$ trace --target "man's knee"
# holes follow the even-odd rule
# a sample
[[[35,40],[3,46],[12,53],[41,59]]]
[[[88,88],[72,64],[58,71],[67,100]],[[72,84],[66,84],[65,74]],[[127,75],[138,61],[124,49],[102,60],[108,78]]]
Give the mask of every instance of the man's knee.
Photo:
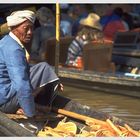
[[[51,67],[50,66],[47,62],[42,62],[38,63],[39,66],[43,68],[47,67]]]

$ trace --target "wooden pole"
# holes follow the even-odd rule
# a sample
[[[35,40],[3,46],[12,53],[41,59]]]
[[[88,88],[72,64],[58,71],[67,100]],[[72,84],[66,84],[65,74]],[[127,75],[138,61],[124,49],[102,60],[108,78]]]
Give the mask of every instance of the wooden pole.
[[[67,116],[75,119],[80,120],[84,122],[87,122],[85,121],[90,120],[98,124],[102,125],[106,125],[106,122],[101,120],[100,120],[90,117],[83,115],[73,112],[63,109],[61,109],[53,107],[54,108],[51,108],[52,110],[53,112],[64,115],[65,116]],[[28,119],[26,116],[22,115],[11,114],[7,114],[8,117],[11,118],[20,119],[27,120],[25,119],[29,120]],[[36,119],[37,120],[45,119],[53,117],[51,115],[43,116],[39,115],[41,116],[37,116]],[[50,109],[50,107],[46,106],[42,106],[41,109],[43,112],[46,112],[46,110]],[[63,117],[62,115],[61,117]]]
[[[58,72],[59,60],[59,50],[60,44],[59,46],[60,38],[60,7],[59,3],[56,3],[56,42],[55,55],[55,72],[58,76]]]
[[[97,123],[98,124],[102,125],[106,125],[106,122],[101,120],[96,119],[94,118],[79,114],[74,112],[68,111],[64,109],[52,108],[53,111],[61,114],[72,118],[86,122],[88,120],[90,120]]]

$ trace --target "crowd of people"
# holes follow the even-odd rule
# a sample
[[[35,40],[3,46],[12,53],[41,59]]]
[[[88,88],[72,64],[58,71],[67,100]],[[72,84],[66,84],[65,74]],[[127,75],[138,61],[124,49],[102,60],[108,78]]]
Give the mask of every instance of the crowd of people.
[[[66,62],[65,64],[71,66],[75,66],[79,67],[77,63],[77,59],[81,58],[84,45],[89,42],[92,41],[101,41],[101,37],[103,42],[108,42],[113,43],[115,35],[115,33],[119,31],[123,32],[131,30],[133,30],[135,27],[132,16],[131,16],[130,12],[126,11],[127,10],[124,11],[121,7],[117,7],[113,8],[109,5],[105,12],[101,14],[94,8],[94,5],[91,6],[87,5],[77,4],[73,5],[67,4],[60,4],[60,37],[64,37],[67,36],[76,38],[70,43],[72,44],[69,45]],[[47,40],[53,37],[55,37],[55,12],[54,8],[50,9],[46,7],[40,7],[42,8],[38,9],[36,13],[40,26],[35,29],[33,36],[31,51],[31,57],[33,60],[44,61],[46,58],[45,48],[43,43]],[[99,31],[96,27],[94,29],[94,24],[97,24],[101,27]],[[84,19],[86,23],[85,22],[84,26],[82,20]],[[98,15],[98,20],[92,18],[97,17]],[[93,17],[91,15],[97,15]],[[96,23],[93,22],[98,22]]]
[[[69,7],[69,14],[68,14],[73,20],[74,21],[69,24],[71,24],[68,35],[74,36],[74,39],[69,46],[67,55],[66,64],[66,65],[79,68],[84,67],[81,63],[83,62],[79,63],[79,58],[81,62],[82,60],[83,47],[88,43],[91,42],[98,42],[113,43],[117,32],[124,32],[132,30],[136,28],[136,26],[130,11],[128,11],[119,6],[115,7],[112,7],[112,5],[108,5],[107,9],[101,14],[98,13],[94,7],[95,6],[89,8],[87,5],[81,5],[77,4],[72,7]]]
[[[91,16],[96,14],[96,18],[98,15],[98,20],[95,19],[101,27],[100,32],[102,32],[102,37],[104,41],[112,42],[114,41],[115,33],[119,31],[123,32],[132,30],[136,28],[137,26],[134,19],[132,15],[134,15],[132,13],[136,12],[136,8],[139,6],[134,4],[130,11],[130,7],[129,10],[124,9],[120,6],[112,7],[115,5],[107,4],[106,3],[106,7],[102,6],[100,10],[98,6],[97,6],[93,4],[89,5],[81,4],[60,4],[60,37],[70,36],[75,38],[69,47],[67,57],[66,64],[69,64],[75,65],[75,62],[72,64],[71,55],[82,56],[82,49],[81,44],[83,46],[90,41],[95,41],[95,37],[91,38],[91,33],[93,29],[96,30],[98,29],[93,27],[94,25],[88,25],[88,22],[93,22],[92,24],[95,22]],[[43,6],[37,9],[36,10],[36,19],[35,26],[37,22],[38,23],[34,30],[33,35],[31,46],[31,59],[37,61],[43,61],[46,59],[45,52],[44,42],[49,39],[54,37],[54,39],[56,34],[55,19],[55,5],[50,8]],[[84,39],[84,43],[76,40],[80,40],[76,38],[84,38],[81,36],[86,36],[86,38],[91,40],[88,40]],[[86,22],[83,26],[82,22],[83,18]],[[101,40],[97,36],[96,41]],[[4,31],[5,30],[2,25],[1,27]],[[99,12],[102,8],[102,13],[101,11]],[[78,43],[78,47],[76,47],[77,45]],[[81,48],[79,51],[80,46]],[[84,29],[87,28],[89,29]],[[75,60],[76,62],[76,57]]]

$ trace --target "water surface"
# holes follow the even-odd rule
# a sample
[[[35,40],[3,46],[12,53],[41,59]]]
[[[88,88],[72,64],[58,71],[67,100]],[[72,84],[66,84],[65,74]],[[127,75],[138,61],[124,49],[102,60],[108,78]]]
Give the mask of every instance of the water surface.
[[[136,98],[129,97],[127,96],[117,95],[109,93],[108,94],[106,93],[94,91],[81,89],[72,87],[64,86],[64,92],[62,93],[63,95],[81,103],[93,107],[99,111],[105,112],[117,117],[118,117],[128,122],[130,122],[140,128],[140,99]]]

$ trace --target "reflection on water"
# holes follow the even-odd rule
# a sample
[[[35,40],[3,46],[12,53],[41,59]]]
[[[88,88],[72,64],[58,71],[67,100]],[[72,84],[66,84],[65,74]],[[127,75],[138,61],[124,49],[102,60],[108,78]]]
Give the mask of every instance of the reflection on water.
[[[109,94],[104,93],[95,91],[79,89],[71,87],[69,87],[65,86],[64,89],[63,95],[70,98],[83,104],[88,105],[96,109],[97,110],[104,112],[106,112],[112,115],[120,118],[128,122],[130,122],[135,125],[140,127],[140,99],[124,96],[119,95]]]

